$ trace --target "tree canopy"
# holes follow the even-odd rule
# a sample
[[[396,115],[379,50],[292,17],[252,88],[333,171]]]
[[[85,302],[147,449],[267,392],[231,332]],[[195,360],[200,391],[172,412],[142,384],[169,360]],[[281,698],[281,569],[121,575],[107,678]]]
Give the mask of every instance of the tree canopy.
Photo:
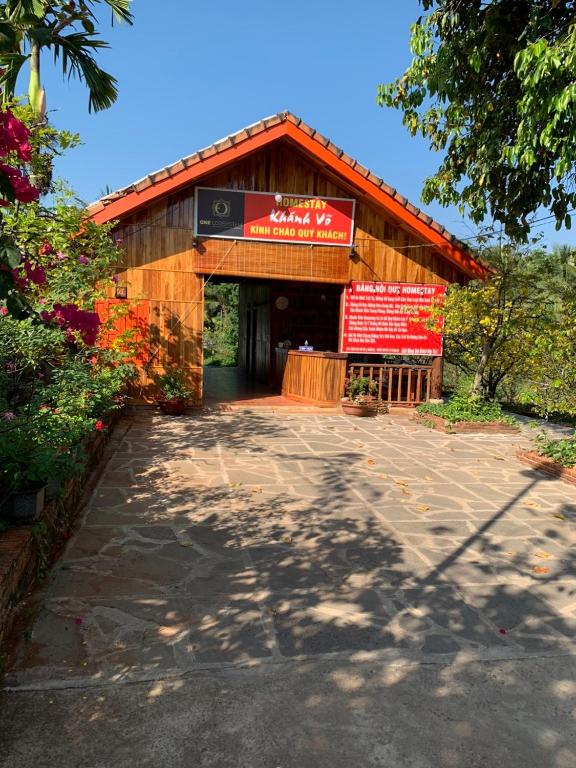
[[[455,204],[478,224],[488,216],[501,223],[510,237],[527,239],[531,218],[543,205],[555,217],[557,228],[570,226],[570,214],[576,205],[576,0],[473,0],[420,0],[424,13],[411,27],[410,49],[414,57],[406,72],[393,82],[378,86],[377,103],[402,110],[403,120],[411,134],[426,137],[432,149],[445,152],[436,173],[425,180],[422,196],[425,203],[437,200],[444,205]]]

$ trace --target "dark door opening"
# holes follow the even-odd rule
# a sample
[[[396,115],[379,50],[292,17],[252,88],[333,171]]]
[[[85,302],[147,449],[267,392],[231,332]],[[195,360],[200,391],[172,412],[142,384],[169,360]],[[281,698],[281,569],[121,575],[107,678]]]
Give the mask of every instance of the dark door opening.
[[[306,344],[318,351],[338,352],[341,285],[288,281],[276,281],[266,282],[255,279],[218,279],[205,286],[204,373],[204,399],[207,403],[258,400],[271,405],[281,404],[282,370],[276,370],[277,347],[296,349]],[[236,303],[231,311],[231,296],[236,297]]]

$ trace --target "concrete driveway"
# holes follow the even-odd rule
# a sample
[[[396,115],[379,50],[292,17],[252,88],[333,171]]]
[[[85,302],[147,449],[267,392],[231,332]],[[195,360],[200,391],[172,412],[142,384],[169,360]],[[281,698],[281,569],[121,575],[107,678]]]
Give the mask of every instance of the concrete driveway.
[[[28,766],[205,766],[259,768],[377,766],[419,768],[488,766],[573,768],[576,762],[576,667],[573,656],[576,627],[576,489],[522,466],[513,455],[526,436],[446,436],[413,423],[402,413],[365,420],[304,411],[207,411],[182,419],[145,415],[123,421],[116,435],[115,449],[76,534],[38,599],[38,612],[31,634],[20,642],[0,696],[0,764],[17,768]]]

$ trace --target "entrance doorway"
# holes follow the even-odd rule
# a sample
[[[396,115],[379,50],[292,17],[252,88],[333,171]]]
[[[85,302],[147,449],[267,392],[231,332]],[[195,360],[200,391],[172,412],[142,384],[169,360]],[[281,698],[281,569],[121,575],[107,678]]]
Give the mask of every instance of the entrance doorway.
[[[204,357],[203,381],[204,401],[209,404],[234,402],[248,404],[255,402],[266,405],[294,405],[293,401],[281,396],[283,367],[277,364],[278,348],[312,347],[318,351],[337,351],[338,345],[341,285],[288,281],[264,281],[253,279],[219,278],[205,285]]]

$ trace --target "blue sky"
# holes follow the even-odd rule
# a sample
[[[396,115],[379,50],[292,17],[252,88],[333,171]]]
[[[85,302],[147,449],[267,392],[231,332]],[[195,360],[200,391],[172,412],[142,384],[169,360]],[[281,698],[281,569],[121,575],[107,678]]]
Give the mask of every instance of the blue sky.
[[[103,38],[109,41],[112,49],[101,54],[100,63],[119,79],[119,101],[107,112],[89,115],[84,85],[64,81],[47,56],[43,62],[43,79],[53,124],[81,134],[84,144],[57,162],[57,170],[87,202],[102,196],[107,186],[116,189],[269,115],[288,108],[419,206],[422,180],[435,169],[440,159],[421,140],[411,138],[402,126],[400,113],[375,106],[376,85],[400,74],[411,60],[408,48],[409,27],[422,10],[416,0],[292,0],[288,3],[258,0],[241,3],[224,0],[135,0],[133,7],[136,25],[108,28],[108,15],[102,25]],[[460,237],[471,237],[476,230],[455,211],[431,204],[424,209]],[[552,224],[541,225],[547,243],[576,242],[575,234],[564,232],[556,233]]]

